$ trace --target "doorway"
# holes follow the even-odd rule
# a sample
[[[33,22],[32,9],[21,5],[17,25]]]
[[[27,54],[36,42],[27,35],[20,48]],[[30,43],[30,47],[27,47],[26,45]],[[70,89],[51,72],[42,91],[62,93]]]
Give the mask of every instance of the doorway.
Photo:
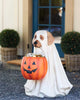
[[[47,31],[51,32],[55,39],[55,44],[57,49],[60,56],[60,57],[64,57],[64,53],[62,51],[60,43],[61,42],[61,38],[65,32],[65,0],[33,0],[33,36],[34,34],[37,30],[49,30]]]

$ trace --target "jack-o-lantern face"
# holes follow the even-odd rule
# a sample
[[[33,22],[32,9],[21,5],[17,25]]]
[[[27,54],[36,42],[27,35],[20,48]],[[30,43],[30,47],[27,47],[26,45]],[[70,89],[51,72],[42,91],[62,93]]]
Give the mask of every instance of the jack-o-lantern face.
[[[23,70],[30,74],[32,74],[32,72],[35,72],[37,70],[35,61],[31,63],[33,64],[32,65],[28,65],[28,67],[26,62],[25,60],[24,64],[26,64],[23,66],[27,66],[27,69],[26,68],[22,68],[25,69]],[[33,70],[31,67],[33,65]]]
[[[42,79],[45,75],[47,71],[47,61],[45,57],[23,57],[21,65],[21,71],[24,78],[29,79],[37,80]]]

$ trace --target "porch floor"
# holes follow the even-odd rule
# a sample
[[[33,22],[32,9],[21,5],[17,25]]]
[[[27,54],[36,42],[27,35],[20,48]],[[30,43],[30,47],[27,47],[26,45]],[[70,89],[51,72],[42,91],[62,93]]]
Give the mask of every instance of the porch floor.
[[[15,60],[7,61],[8,64],[19,65],[21,65],[21,60],[23,59],[17,59]],[[62,64],[65,65],[66,63],[64,58],[61,58]]]
[[[6,64],[3,64],[3,67],[1,63],[0,68],[0,100],[80,100],[80,72],[70,72],[66,71],[66,73],[68,77],[68,78],[70,81],[74,86],[68,95],[63,97],[51,98],[47,98],[41,99],[43,98],[30,97],[25,95],[24,86],[24,85],[26,81],[21,74],[22,73],[18,70],[14,70],[10,69],[5,67],[7,67]],[[16,65],[15,65],[16,67],[18,66]],[[10,66],[12,66],[11,64]]]

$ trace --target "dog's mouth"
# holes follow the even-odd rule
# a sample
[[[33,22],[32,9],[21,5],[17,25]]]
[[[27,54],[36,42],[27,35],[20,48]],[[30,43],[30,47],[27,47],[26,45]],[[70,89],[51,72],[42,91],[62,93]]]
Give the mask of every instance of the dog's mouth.
[[[40,48],[42,46],[39,46],[34,44],[34,47]]]
[[[35,46],[33,47],[38,47],[37,44],[32,44]]]

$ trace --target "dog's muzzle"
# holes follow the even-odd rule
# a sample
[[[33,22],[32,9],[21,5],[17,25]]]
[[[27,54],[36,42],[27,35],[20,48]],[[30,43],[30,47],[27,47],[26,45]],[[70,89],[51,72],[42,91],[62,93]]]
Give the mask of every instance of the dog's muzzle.
[[[38,42],[36,40],[34,43],[34,47],[37,47]]]
[[[40,48],[41,47],[41,43],[37,40],[33,43],[34,47],[36,47]]]
[[[35,41],[34,43],[36,46],[37,42],[37,41]]]

